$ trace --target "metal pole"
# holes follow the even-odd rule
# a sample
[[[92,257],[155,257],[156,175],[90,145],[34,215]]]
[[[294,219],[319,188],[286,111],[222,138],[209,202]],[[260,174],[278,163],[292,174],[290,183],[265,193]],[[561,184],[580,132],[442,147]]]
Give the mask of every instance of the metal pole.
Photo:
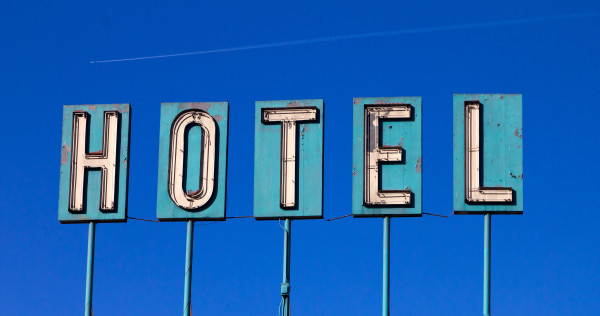
[[[491,214],[487,212],[484,216],[484,272],[483,307],[483,315],[487,316],[491,315],[490,298],[491,290],[490,286],[491,280]]]
[[[382,316],[389,316],[389,307],[390,279],[390,217],[385,215],[383,229],[384,227],[383,238],[383,289],[382,312]]]
[[[85,310],[85,316],[92,316],[92,300],[93,278],[94,257],[95,239],[95,222],[89,222],[88,245],[87,261],[86,282],[86,287]]]
[[[192,268],[193,246],[194,220],[188,220],[187,227],[186,250],[186,270],[185,275],[184,298],[184,316],[191,316],[191,284]]]
[[[282,311],[282,316],[290,316],[290,268],[291,246],[291,219],[287,218],[285,220],[284,236],[284,240],[283,275],[283,282],[281,286],[281,290],[282,300],[281,304],[280,311]]]

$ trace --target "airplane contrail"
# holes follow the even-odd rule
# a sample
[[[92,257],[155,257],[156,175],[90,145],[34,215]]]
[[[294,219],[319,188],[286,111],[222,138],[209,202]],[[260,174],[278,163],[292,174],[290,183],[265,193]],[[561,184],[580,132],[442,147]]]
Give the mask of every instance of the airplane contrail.
[[[155,59],[184,56],[195,55],[210,54],[267,48],[289,46],[339,41],[401,35],[408,34],[424,33],[464,29],[514,25],[532,23],[560,20],[593,17],[600,17],[600,12],[591,12],[576,14],[547,16],[543,17],[534,17],[521,19],[505,20],[464,24],[460,24],[417,28],[376,32],[323,37],[266,43],[234,47],[213,49],[190,52],[127,58],[103,60],[93,60],[89,63],[107,63],[133,61]]]

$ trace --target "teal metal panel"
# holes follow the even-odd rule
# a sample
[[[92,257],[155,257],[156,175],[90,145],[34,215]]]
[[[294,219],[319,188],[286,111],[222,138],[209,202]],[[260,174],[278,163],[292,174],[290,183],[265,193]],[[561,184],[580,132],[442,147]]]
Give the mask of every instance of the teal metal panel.
[[[523,156],[522,111],[522,95],[518,94],[455,94],[453,102],[454,122],[453,130],[454,144],[454,156],[453,169],[454,185],[453,208],[455,214],[481,214],[485,213],[508,214],[523,214]],[[465,192],[465,102],[479,102],[481,111],[480,120],[480,129],[483,135],[480,141],[480,167],[482,187],[510,187],[513,191],[513,202],[488,204],[482,203],[467,203]]]
[[[161,221],[205,220],[225,220],[226,212],[226,184],[228,129],[228,102],[191,102],[187,103],[161,103],[159,154],[157,203],[157,218]],[[217,124],[217,147],[215,153],[216,157],[215,184],[213,195],[209,202],[199,209],[189,210],[181,208],[175,204],[169,195],[168,186],[169,161],[171,129],[175,117],[182,112],[191,109],[201,110],[213,117]],[[186,156],[187,160],[185,169],[186,173],[185,191],[189,192],[199,190],[199,181],[202,149],[201,144],[202,132],[200,126],[193,126],[187,131]]]
[[[127,196],[129,156],[129,147],[131,106],[127,104],[94,104],[90,105],[64,105],[63,110],[62,141],[60,177],[59,205],[58,220],[62,223],[105,222],[123,222],[127,220]],[[73,212],[69,210],[69,188],[71,172],[71,159],[73,116],[73,112],[85,112],[89,115],[88,122],[89,130],[87,140],[88,144],[87,153],[102,150],[104,117],[105,111],[118,111],[119,119],[116,174],[117,184],[115,192],[115,211],[110,212],[100,211],[100,196],[101,174],[100,170],[92,169],[86,171],[87,184],[84,188],[84,212]]]
[[[313,100],[257,101],[255,111],[255,149],[254,172],[254,215],[256,219],[269,219],[286,218],[301,219],[323,217],[322,203],[323,199],[323,177],[324,107],[323,100]],[[316,107],[318,122],[297,123],[297,154],[296,158],[297,184],[296,207],[290,209],[281,207],[280,200],[281,139],[281,124],[264,124],[261,119],[261,108],[285,108],[287,107]]]
[[[353,107],[353,155],[352,200],[352,212],[355,217],[411,216],[422,216],[422,121],[421,110],[422,104],[421,97],[380,97],[378,98],[354,98]],[[363,190],[364,182],[364,140],[365,108],[373,105],[411,105],[413,114],[410,119],[396,120],[382,120],[380,125],[381,137],[381,146],[398,146],[404,149],[404,162],[391,164],[380,163],[380,190],[400,190],[411,189],[413,203],[405,207],[393,206],[369,206],[364,204]]]

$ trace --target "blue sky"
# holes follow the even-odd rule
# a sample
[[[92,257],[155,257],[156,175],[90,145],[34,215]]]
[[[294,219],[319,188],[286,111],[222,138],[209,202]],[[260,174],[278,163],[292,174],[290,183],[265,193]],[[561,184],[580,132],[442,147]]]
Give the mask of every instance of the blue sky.
[[[600,11],[600,3],[589,1],[417,2],[279,1],[242,3],[226,1],[181,2],[121,1],[7,1],[0,4],[0,99],[4,101],[0,173],[0,313],[4,315],[81,315],[84,307],[87,225],[60,225],[57,220],[62,104],[132,103],[129,216],[155,219],[160,102],[230,101],[228,192],[228,216],[252,215],[254,101],[321,98],[326,100],[324,218],[346,215],[351,211],[352,97],[419,96],[423,97],[423,211],[447,215],[452,212],[452,93],[522,93],[524,125],[524,215],[493,217],[492,311],[497,315],[600,315],[600,238],[597,227],[598,155],[598,84],[600,80],[600,16],[573,17]],[[422,217],[392,219],[391,307],[392,315],[476,315],[481,313],[483,216]],[[293,232],[291,309],[294,315],[378,315],[381,307],[381,251],[382,219],[342,219],[334,221],[314,220],[294,221]],[[130,221],[125,224],[97,225],[94,294],[94,315],[174,315],[182,313],[186,223],[158,223]],[[195,315],[275,315],[280,299],[283,231],[275,220],[232,219],[220,224],[196,224],[192,304]],[[483,23],[510,20],[522,22],[485,27],[479,26],[269,48],[129,62],[93,63],[89,61],[158,55],[355,34]],[[543,21],[527,19],[545,16],[564,16]]]

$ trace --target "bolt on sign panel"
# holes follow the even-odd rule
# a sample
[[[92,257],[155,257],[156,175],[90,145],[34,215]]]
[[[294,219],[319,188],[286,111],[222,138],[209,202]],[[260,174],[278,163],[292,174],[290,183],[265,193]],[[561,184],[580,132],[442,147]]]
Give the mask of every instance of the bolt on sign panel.
[[[422,212],[422,136],[421,97],[386,97],[382,98],[354,98],[353,107],[353,156],[352,191],[352,212],[355,217],[409,216],[421,216]]]
[[[256,219],[299,218],[322,218],[323,182],[323,157],[324,127],[323,100],[284,100],[282,101],[257,101],[255,111],[255,144],[254,177],[254,215]]]
[[[161,221],[194,220],[225,220],[226,212],[226,179],[228,128],[228,102],[192,102],[190,103],[161,103],[158,186],[157,199],[157,218]]]
[[[454,192],[454,214],[481,214],[485,213],[506,214],[523,214],[523,151],[522,128],[522,94],[455,94],[453,103],[454,109]]]
[[[126,221],[127,211],[128,162],[131,108],[129,104],[95,104],[93,105],[65,105],[63,109],[62,142],[60,178],[59,207],[58,218],[61,223],[93,222],[113,222]]]

